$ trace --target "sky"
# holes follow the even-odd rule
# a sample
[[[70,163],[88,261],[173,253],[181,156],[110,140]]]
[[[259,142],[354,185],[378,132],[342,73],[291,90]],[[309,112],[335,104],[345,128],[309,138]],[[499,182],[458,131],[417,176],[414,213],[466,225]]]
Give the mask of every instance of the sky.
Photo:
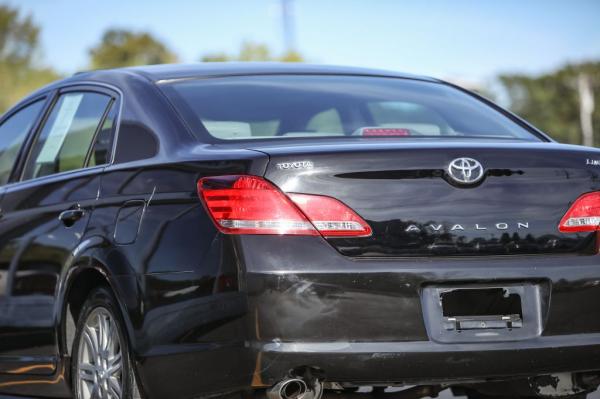
[[[475,0],[293,0],[293,15],[296,47],[309,62],[381,68],[443,78],[463,79],[467,81],[482,82],[500,73],[517,73],[540,74],[570,63],[600,59],[600,0],[503,0],[499,1]],[[15,6],[30,14],[42,29],[43,62],[67,74],[88,68],[88,50],[96,44],[106,29],[116,27],[151,32],[177,53],[181,62],[197,62],[203,54],[219,52],[235,53],[245,40],[268,44],[276,53],[284,49],[280,0],[0,0],[0,4]]]

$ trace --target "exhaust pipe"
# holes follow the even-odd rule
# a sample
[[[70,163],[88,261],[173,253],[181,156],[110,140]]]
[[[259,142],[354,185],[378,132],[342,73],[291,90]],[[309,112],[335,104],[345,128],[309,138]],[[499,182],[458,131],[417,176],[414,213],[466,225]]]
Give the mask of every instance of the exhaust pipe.
[[[313,384],[308,384],[304,379],[296,378],[289,378],[278,383],[267,391],[267,399],[321,399],[323,388],[321,383],[315,379]]]

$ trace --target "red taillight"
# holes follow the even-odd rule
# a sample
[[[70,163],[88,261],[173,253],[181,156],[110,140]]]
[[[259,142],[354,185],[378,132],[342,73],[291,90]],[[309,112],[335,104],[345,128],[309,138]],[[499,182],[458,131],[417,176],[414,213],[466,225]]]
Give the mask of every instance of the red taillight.
[[[263,234],[304,235],[343,236],[350,237],[371,235],[371,229],[363,219],[342,203],[332,198],[315,195],[295,194],[286,195],[266,180],[255,176],[222,176],[205,178],[198,180],[198,193],[219,230],[228,234]]]
[[[578,198],[563,217],[559,225],[559,231],[564,232],[590,232],[600,230],[600,192],[593,192],[582,195]]]
[[[288,195],[292,200],[303,212],[322,235],[331,237],[350,236],[354,237],[371,235],[372,231],[369,225],[351,209],[336,199],[329,197],[316,195],[298,194],[294,193]]]
[[[261,178],[253,176],[221,176],[200,179],[198,183],[198,192],[216,225],[222,232],[232,234],[281,234],[304,235],[319,235],[314,227],[307,219],[285,195],[268,182]]]

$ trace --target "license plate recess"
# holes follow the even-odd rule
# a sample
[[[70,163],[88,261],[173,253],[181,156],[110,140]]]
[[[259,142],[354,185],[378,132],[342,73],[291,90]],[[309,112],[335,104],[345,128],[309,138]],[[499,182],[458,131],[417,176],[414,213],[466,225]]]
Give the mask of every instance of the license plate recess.
[[[445,286],[425,286],[422,292],[422,301],[424,316],[430,338],[435,341],[442,342],[473,342],[517,340],[530,338],[541,335],[542,298],[543,294],[540,284],[529,283],[495,285],[479,284],[472,284]]]

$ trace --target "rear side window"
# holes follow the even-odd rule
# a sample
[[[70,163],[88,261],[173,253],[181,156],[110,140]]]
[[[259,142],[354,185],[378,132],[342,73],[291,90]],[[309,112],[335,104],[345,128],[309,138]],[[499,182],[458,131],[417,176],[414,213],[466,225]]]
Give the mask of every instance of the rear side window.
[[[471,137],[541,141],[538,136],[501,112],[472,96],[447,84],[409,79],[360,76],[281,75],[237,76],[194,80],[168,81],[159,85],[202,139],[207,134],[219,140],[282,139],[296,137],[334,137],[389,136],[423,138],[467,138]]]
[[[87,155],[97,131],[111,101],[111,97],[101,94],[89,92],[75,92],[61,95],[56,103],[35,142],[27,163],[23,177],[25,180],[78,169],[84,167]]]
[[[39,100],[18,111],[6,120],[0,126],[0,186],[7,183],[19,152],[28,133],[31,129],[35,121],[39,115],[44,105],[44,100]]]

